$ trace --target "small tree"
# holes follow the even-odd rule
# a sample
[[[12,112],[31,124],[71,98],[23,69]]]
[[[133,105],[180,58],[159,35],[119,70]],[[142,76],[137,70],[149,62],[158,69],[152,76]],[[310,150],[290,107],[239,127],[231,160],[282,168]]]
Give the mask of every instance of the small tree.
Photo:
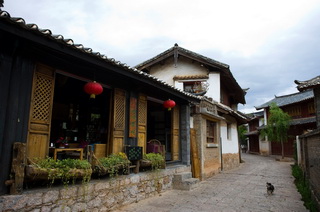
[[[284,142],[286,142],[288,137],[288,129],[289,131],[291,117],[280,108],[275,104],[277,103],[272,103],[270,106],[270,111],[269,116],[267,121],[267,125],[262,131],[262,135],[267,135],[270,140],[273,141],[279,142],[281,143],[282,155],[282,160],[284,157]]]
[[[247,133],[247,129],[245,125],[241,125],[239,126],[238,127],[238,136],[240,144],[241,151],[245,150],[246,152],[247,146],[247,139],[246,141],[247,136],[244,134]]]
[[[241,125],[238,127],[238,131],[240,143],[242,145],[247,145],[246,140],[247,136],[244,134],[247,133],[247,129],[245,125]]]

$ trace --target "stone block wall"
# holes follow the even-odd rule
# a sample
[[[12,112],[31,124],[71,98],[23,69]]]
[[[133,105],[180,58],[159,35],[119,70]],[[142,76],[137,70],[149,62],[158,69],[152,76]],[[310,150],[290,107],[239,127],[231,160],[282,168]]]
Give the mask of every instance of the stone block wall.
[[[103,211],[109,211],[129,204],[134,203],[146,198],[158,195],[164,191],[172,188],[172,183],[173,175],[181,172],[190,171],[190,166],[180,166],[182,167],[164,169],[159,171],[145,172],[115,177],[102,180],[92,180],[86,185],[71,185],[67,187],[56,187],[24,191],[21,195],[6,195],[0,196],[0,209],[4,212],[19,211],[23,212],[30,211],[39,212],[82,211],[98,212]]]
[[[306,150],[307,154],[307,158],[306,158],[308,166],[306,172],[307,170],[307,176],[309,179],[310,184],[312,191],[313,189],[313,194],[318,203],[320,208],[320,157],[320,130],[318,133],[309,137],[305,140],[307,149]]]

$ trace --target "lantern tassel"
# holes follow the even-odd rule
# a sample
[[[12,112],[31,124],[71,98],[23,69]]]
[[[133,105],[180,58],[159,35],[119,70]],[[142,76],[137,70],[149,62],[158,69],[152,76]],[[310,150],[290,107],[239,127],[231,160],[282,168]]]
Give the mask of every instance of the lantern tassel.
[[[95,99],[96,94],[95,96],[95,94],[91,94],[90,97],[90,98]]]

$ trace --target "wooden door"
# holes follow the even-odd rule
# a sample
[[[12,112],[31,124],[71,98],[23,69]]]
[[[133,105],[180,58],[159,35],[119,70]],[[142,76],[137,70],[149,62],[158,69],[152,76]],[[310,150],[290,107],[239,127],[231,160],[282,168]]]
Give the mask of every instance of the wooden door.
[[[201,174],[201,165],[199,157],[197,144],[196,141],[196,130],[194,129],[190,129],[190,133],[191,155],[191,160],[192,176],[195,178],[199,178],[200,180]]]
[[[172,149],[171,147],[172,153],[172,159],[173,161],[181,159],[180,158],[180,144],[179,127],[179,108],[180,107],[176,106],[172,109],[172,134],[171,141]]]
[[[30,113],[28,129],[27,148],[27,156],[30,158],[38,157],[39,158],[45,158],[48,154],[50,134],[52,109],[54,90],[54,69],[43,65],[37,65],[34,74],[33,81],[33,85],[31,98]]]
[[[111,153],[117,153],[122,152],[124,151],[124,147],[125,127],[126,106],[126,94],[124,90],[119,89],[115,89],[114,91],[113,106],[113,111],[112,126],[111,131],[112,129],[111,144]]]
[[[143,148],[143,153],[146,153],[146,149],[147,129],[147,96],[142,94],[139,95],[138,106],[138,146],[144,147]]]

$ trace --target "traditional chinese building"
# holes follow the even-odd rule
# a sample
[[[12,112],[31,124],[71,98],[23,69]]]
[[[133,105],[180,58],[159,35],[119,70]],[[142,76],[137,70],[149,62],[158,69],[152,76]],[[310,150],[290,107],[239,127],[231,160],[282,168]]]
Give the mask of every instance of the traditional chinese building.
[[[316,122],[314,102],[314,95],[312,90],[307,90],[300,92],[282,96],[277,96],[273,99],[259,106],[255,106],[257,110],[263,109],[264,113],[263,118],[264,122],[260,127],[267,124],[268,117],[269,113],[269,108],[272,103],[276,103],[282,110],[290,115],[292,119],[290,125],[288,133],[288,141],[284,143],[284,152],[285,156],[289,157],[293,157],[295,153],[295,142],[296,136],[300,135],[308,131],[316,128]],[[280,142],[274,142],[268,141],[268,139],[262,136],[254,142],[259,142],[260,150],[259,149],[260,154],[267,155],[281,155],[281,146]],[[249,139],[253,139],[250,136]]]
[[[181,164],[190,165],[190,105],[201,102],[199,98],[191,94],[177,89],[173,86],[155,77],[94,51],[60,35],[55,35],[48,29],[41,29],[35,24],[28,24],[21,18],[14,18],[4,11],[0,11],[0,96],[1,100],[0,109],[0,158],[1,162],[0,183],[0,194],[6,193],[7,189],[4,182],[9,179],[12,158],[13,154],[12,147],[15,142],[20,142],[26,144],[26,157],[31,158],[37,157],[44,158],[50,154],[49,149],[57,139],[61,138],[70,145],[80,148],[84,145],[98,144],[95,149],[95,153],[101,156],[124,151],[124,147],[128,145],[142,147],[142,151],[146,153],[147,141],[158,136],[166,138],[167,154],[166,161]],[[169,99],[175,101],[175,107],[170,110],[164,107],[164,102]],[[95,81],[99,84],[99,89],[92,84],[84,90],[85,85]],[[94,98],[90,98],[91,94],[97,94]]]
[[[192,145],[192,158],[194,171],[194,175],[203,179],[209,177],[223,169],[227,170],[239,166],[240,160],[239,143],[237,129],[238,125],[246,122],[247,118],[236,110],[239,103],[245,104],[245,92],[239,85],[233,76],[228,65],[183,48],[175,44],[173,47],[146,61],[136,66],[136,68],[144,72],[152,75],[183,91],[199,96],[202,100],[200,104],[195,106],[192,111],[190,124],[192,135],[196,143]],[[166,140],[158,138],[165,144]]]

